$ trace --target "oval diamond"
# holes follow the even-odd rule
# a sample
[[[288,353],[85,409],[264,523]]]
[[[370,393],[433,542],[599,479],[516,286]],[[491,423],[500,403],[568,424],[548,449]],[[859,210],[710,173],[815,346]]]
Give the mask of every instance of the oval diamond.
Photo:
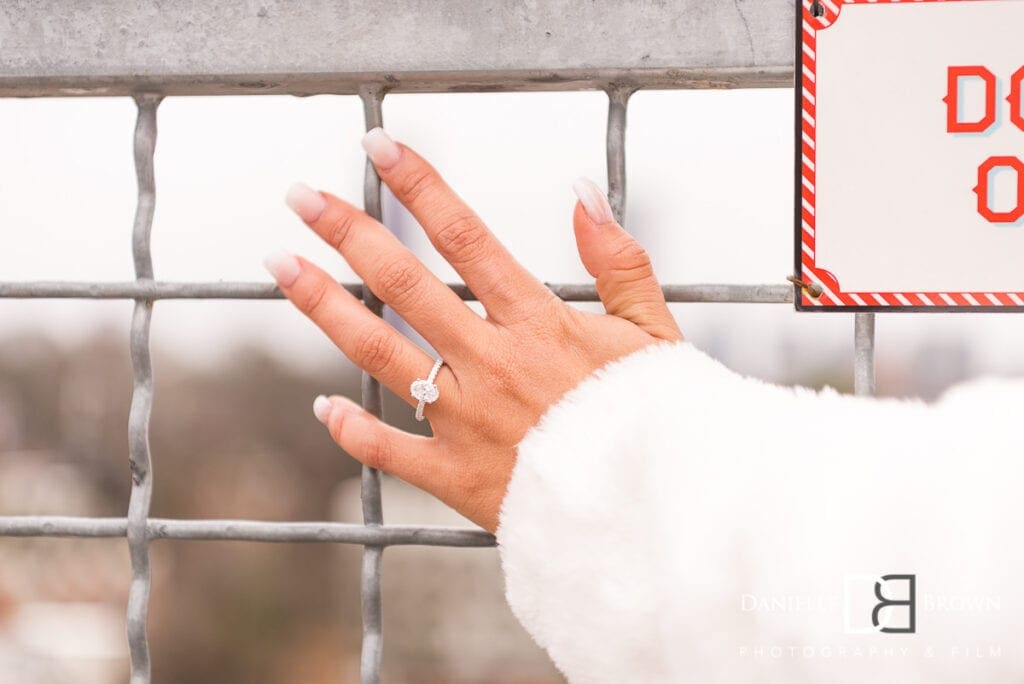
[[[428,404],[437,400],[439,396],[439,390],[435,384],[423,379],[418,379],[411,384],[410,391],[413,398]]]

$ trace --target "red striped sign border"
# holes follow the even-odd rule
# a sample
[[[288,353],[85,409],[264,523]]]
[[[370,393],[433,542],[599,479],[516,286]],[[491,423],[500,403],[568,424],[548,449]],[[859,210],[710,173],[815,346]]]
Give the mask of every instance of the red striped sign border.
[[[821,284],[821,296],[813,297],[805,290],[799,296],[797,306],[800,310],[833,310],[837,309],[880,310],[890,309],[947,311],[952,309],[1003,310],[1014,307],[1024,307],[1024,292],[844,292],[836,276],[815,264],[816,205],[815,201],[816,119],[816,32],[833,24],[839,16],[843,5],[854,4],[880,5],[896,3],[973,2],[980,0],[819,0],[823,16],[814,16],[811,11],[812,0],[802,0],[798,31],[801,35],[796,63],[801,65],[797,86],[798,98],[797,154],[799,210],[797,214],[797,244],[796,267],[801,279]]]

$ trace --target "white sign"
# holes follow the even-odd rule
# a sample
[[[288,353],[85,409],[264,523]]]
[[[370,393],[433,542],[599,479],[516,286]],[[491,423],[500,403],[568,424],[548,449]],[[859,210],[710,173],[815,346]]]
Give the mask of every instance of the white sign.
[[[796,273],[806,283],[819,283],[823,293],[815,298],[805,290],[796,303],[799,310],[857,309],[970,310],[1024,307],[1024,19],[1024,0],[802,0],[797,40],[797,170]]]

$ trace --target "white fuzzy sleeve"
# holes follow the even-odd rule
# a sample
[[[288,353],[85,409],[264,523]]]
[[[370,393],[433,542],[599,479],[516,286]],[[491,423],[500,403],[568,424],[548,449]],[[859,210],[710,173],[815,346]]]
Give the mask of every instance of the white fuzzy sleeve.
[[[934,405],[915,400],[871,399],[774,385],[736,374],[688,343],[659,343],[611,363],[564,396],[523,439],[502,510],[497,534],[510,608],[571,682],[803,682],[1020,681],[1024,674],[1024,591],[1021,533],[1024,381],[984,378],[952,388]],[[916,576],[916,631],[910,634],[859,633],[877,603],[862,579],[897,573]],[[885,610],[894,625],[906,622],[906,607]],[[904,585],[884,589],[892,599]]]

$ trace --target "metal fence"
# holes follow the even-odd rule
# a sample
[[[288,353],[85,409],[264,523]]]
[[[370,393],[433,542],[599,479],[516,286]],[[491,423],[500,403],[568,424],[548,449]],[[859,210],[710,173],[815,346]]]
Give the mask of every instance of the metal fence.
[[[138,192],[132,242],[136,279],[128,282],[0,282],[0,298],[133,299],[135,303],[129,339],[134,381],[129,421],[129,466],[133,485],[126,517],[0,516],[0,537],[127,537],[133,576],[126,613],[132,684],[150,682],[150,661],[146,627],[151,581],[149,546],[156,539],[347,543],[364,546],[361,582],[363,633],[361,676],[363,683],[378,683],[382,653],[380,570],[384,548],[394,545],[485,547],[495,542],[484,530],[384,524],[378,471],[362,469],[363,523],[156,519],[149,517],[153,480],[148,434],[153,388],[149,333],[155,302],[162,299],[279,299],[282,295],[272,284],[244,282],[167,282],[154,277],[149,238],[157,198],[153,167],[159,103],[168,95],[347,94],[362,98],[367,129],[383,125],[382,102],[390,92],[478,92],[544,90],[604,90],[609,98],[606,146],[609,195],[616,217],[623,219],[626,196],[625,141],[628,100],[637,89],[792,87],[793,0],[679,0],[675,3],[560,0],[519,5],[458,0],[403,2],[396,8],[366,0],[343,3],[315,0],[304,3],[230,1],[210,4],[198,15],[194,6],[110,0],[78,4],[75,0],[12,0],[0,7],[0,97],[131,96],[139,108],[134,141]],[[669,302],[731,302],[792,304],[797,287],[781,276],[775,285],[665,284]],[[855,318],[855,387],[858,394],[873,393],[874,313],[856,313]],[[380,180],[367,162],[364,193],[365,210],[380,219]],[[598,301],[594,286],[587,284],[548,284],[566,301]],[[362,405],[380,416],[381,388],[374,379],[363,374]],[[345,285],[379,315],[382,304],[361,282]],[[451,285],[465,300],[473,297],[464,285]]]

